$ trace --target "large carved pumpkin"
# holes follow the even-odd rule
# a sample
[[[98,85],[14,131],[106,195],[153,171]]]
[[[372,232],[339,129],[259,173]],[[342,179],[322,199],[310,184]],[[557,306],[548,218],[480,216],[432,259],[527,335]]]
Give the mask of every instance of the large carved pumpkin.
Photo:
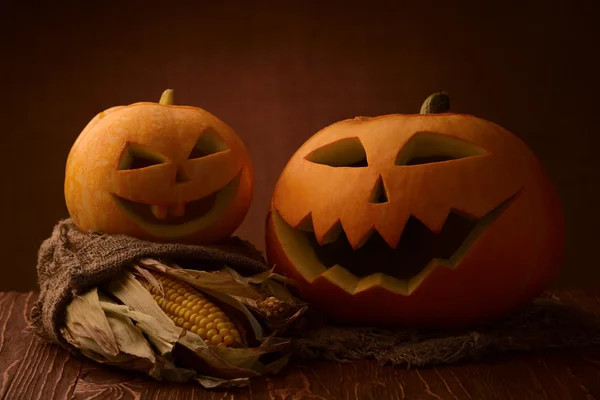
[[[275,187],[266,229],[267,256],[277,270],[295,279],[301,295],[334,318],[351,322],[424,326],[461,326],[486,321],[520,308],[540,292],[557,273],[563,252],[563,221],[557,191],[537,158],[521,140],[502,127],[474,116],[432,110],[427,106],[449,100],[442,93],[427,100],[422,114],[385,116],[345,120],[327,127],[308,139],[288,162]]]
[[[209,112],[197,107],[173,105],[172,91],[166,90],[159,103],[143,102],[110,108],[94,117],[81,133],[73,145],[67,160],[64,191],[69,213],[79,228],[109,233],[121,233],[144,239],[164,242],[203,243],[218,241],[231,235],[244,219],[251,201],[253,188],[253,171],[251,159],[243,142],[229,126]]]

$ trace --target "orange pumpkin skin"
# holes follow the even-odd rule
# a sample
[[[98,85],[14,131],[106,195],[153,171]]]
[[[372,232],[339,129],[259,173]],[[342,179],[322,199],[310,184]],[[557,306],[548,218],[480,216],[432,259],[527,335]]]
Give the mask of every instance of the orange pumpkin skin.
[[[95,116],[81,132],[72,147],[67,160],[64,187],[65,198],[69,213],[77,226],[84,231],[95,231],[113,234],[126,234],[138,238],[160,242],[195,243],[209,243],[219,241],[231,235],[245,218],[253,195],[253,168],[250,156],[243,142],[227,124],[201,108],[149,102],[142,102],[124,106],[113,107]]]
[[[336,123],[315,134],[292,156],[276,184],[266,226],[267,258],[277,271],[296,280],[298,294],[336,320],[353,323],[386,324],[431,327],[461,327],[489,321],[521,308],[541,292],[557,274],[563,257],[564,237],[563,215],[557,191],[540,162],[524,143],[510,132],[493,123],[468,115],[446,113],[426,115],[390,115],[373,118],[357,118]],[[410,215],[415,217],[434,233],[440,233],[451,209],[487,222],[465,248],[464,252],[448,266],[434,260],[418,276],[398,280],[378,271],[374,265],[371,278],[362,279],[344,269],[321,267],[300,235],[314,235],[318,245],[323,245],[334,230],[340,227],[355,251],[376,231],[392,249],[397,246]],[[409,151],[416,136],[427,137],[428,133],[453,139],[479,150],[476,154],[451,160],[414,165],[396,165],[400,155]],[[331,166],[309,161],[320,148],[347,138],[358,138],[365,150],[368,166],[356,168]],[[384,202],[372,202],[371,193],[378,179],[382,180],[387,196]],[[505,205],[491,220],[486,217],[501,204]]]

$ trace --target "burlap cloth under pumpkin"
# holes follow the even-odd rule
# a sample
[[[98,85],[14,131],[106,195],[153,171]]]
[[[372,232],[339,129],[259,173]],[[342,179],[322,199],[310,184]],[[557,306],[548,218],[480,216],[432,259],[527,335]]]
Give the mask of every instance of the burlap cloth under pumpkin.
[[[431,330],[400,328],[388,329],[369,327],[353,327],[327,324],[323,319],[310,313],[292,332],[295,355],[301,358],[343,361],[362,359],[374,359],[384,363],[409,366],[427,366],[480,358],[491,354],[515,350],[530,351],[548,348],[581,347],[600,343],[600,317],[565,304],[549,295],[538,299],[522,311],[488,326],[458,330]],[[64,219],[56,225],[50,238],[44,241],[39,251],[37,267],[40,295],[31,312],[33,330],[45,340],[56,343],[70,351],[76,350],[63,339],[60,331],[66,307],[74,296],[94,287],[137,260],[144,258],[168,259],[183,262],[199,262],[203,265],[227,265],[241,272],[257,273],[268,268],[261,254],[247,242],[235,237],[221,245],[205,245],[161,244],[139,240],[126,236],[81,232],[70,219]]]

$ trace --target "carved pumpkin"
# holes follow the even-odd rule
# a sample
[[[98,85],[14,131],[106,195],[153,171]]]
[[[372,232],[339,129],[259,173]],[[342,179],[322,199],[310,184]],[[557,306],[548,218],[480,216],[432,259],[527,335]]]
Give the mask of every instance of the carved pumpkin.
[[[557,273],[563,252],[563,219],[557,191],[537,158],[520,139],[498,125],[470,115],[448,113],[441,105],[450,103],[445,94],[437,94],[427,100],[421,114],[393,115],[345,120],[326,127],[306,141],[288,162],[275,187],[266,229],[267,257],[276,269],[297,281],[299,294],[338,320],[347,322],[441,327],[467,325],[487,321],[518,309],[539,293]]]
[[[243,142],[229,126],[215,116],[200,108],[173,105],[173,91],[166,90],[159,103],[143,102],[110,108],[94,117],[83,130],[73,145],[66,164],[65,197],[69,213],[79,229],[113,233],[120,233],[144,239],[164,242],[205,243],[221,240],[231,235],[244,219],[251,201],[253,188],[253,168],[249,154]]]

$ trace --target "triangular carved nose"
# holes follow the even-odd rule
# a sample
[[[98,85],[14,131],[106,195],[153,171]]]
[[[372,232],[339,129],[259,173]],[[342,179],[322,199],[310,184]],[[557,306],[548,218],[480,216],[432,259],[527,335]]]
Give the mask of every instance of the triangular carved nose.
[[[379,176],[373,189],[370,198],[369,203],[385,203],[389,201],[386,189],[381,176]]]

